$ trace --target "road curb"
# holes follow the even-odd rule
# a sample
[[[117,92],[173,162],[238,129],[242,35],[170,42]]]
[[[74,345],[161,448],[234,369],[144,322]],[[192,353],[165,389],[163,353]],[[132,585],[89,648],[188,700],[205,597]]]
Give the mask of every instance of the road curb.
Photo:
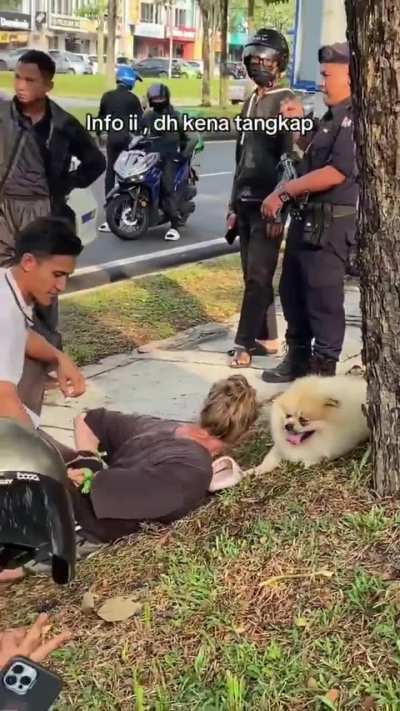
[[[105,286],[135,277],[143,276],[150,273],[187,264],[239,253],[239,239],[232,245],[228,245],[223,238],[219,239],[214,241],[218,243],[211,246],[201,243],[194,245],[189,245],[187,249],[178,254],[172,249],[161,256],[150,253],[137,258],[116,260],[116,262],[81,268],[69,278],[66,295],[85,290]]]

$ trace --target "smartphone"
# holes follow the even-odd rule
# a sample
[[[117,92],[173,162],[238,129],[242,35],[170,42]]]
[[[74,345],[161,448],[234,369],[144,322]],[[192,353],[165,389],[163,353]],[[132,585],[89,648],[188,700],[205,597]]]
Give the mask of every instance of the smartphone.
[[[24,657],[14,657],[0,674],[0,711],[49,711],[53,706],[55,701],[59,695],[63,685],[61,678],[34,662]]]

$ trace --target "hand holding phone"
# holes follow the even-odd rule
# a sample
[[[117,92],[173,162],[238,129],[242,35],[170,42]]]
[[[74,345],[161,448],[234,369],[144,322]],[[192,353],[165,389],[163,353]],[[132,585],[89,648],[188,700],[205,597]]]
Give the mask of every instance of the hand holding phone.
[[[47,641],[42,640],[48,620],[47,614],[41,614],[30,628],[19,628],[7,630],[0,634],[0,711],[49,711],[62,688],[62,681],[57,675],[48,671],[39,665],[49,654],[59,647],[71,637],[70,632],[64,632]]]

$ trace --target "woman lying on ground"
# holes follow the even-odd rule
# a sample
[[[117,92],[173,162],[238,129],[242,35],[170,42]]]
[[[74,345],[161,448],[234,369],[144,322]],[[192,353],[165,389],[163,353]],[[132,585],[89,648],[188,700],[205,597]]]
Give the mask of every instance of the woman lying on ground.
[[[67,466],[70,490],[77,527],[77,545],[78,557],[88,555],[101,544],[111,542],[138,531],[142,522],[170,523],[184,516],[205,503],[212,492],[233,486],[241,480],[241,472],[231,459],[227,467],[221,457],[242,440],[258,417],[259,409],[256,392],[242,375],[234,375],[213,385],[203,405],[197,424],[183,424],[169,420],[135,414],[128,415],[102,408],[91,410],[76,418],[74,428],[76,451],[55,443]],[[26,567],[33,572],[39,572],[48,566],[48,554],[44,551],[40,561]],[[11,571],[16,579],[23,577],[23,570]],[[42,432],[44,439],[51,439]]]

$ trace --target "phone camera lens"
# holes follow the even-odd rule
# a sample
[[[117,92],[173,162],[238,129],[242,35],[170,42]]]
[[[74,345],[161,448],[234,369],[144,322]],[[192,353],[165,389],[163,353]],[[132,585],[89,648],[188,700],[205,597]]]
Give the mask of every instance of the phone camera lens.
[[[17,681],[17,677],[11,674],[9,676],[8,674],[5,680],[8,686],[14,686],[15,685]]]
[[[28,686],[31,682],[31,678],[27,676],[22,676],[20,680],[21,685],[26,686]]]
[[[13,671],[16,675],[20,675],[23,671],[23,666],[19,664],[18,664],[13,667]]]

